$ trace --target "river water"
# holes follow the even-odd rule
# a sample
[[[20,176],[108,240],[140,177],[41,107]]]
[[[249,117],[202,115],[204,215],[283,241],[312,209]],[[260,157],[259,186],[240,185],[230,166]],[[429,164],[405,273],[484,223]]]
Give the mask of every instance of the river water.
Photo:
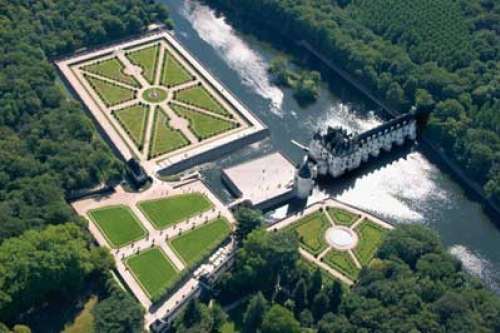
[[[175,27],[176,38],[251,110],[270,128],[271,137],[204,167],[203,176],[223,199],[229,196],[220,183],[220,168],[235,164],[270,151],[278,150],[297,163],[303,158],[303,152],[291,143],[291,139],[307,144],[315,130],[326,125],[340,125],[352,131],[368,130],[382,122],[373,105],[340,81],[331,88],[323,87],[318,102],[306,108],[299,107],[295,101],[290,90],[277,87],[271,83],[267,68],[276,51],[251,37],[240,34],[221,17],[217,17],[209,7],[187,0],[160,0],[168,4]],[[439,233],[450,252],[461,260],[467,270],[479,277],[495,290],[500,293],[500,231],[485,215],[478,204],[466,198],[461,188],[444,174],[414,147],[357,175],[315,190],[309,201],[317,200],[328,195],[333,195],[338,199],[371,212],[393,223],[419,223],[427,225]],[[279,208],[274,214],[282,214],[284,210]]]

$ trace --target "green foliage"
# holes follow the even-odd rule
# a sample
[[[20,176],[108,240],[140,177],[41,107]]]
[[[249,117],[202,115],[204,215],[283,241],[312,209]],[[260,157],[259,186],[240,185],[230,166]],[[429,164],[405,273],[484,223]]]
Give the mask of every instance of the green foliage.
[[[170,104],[170,106],[177,115],[188,120],[189,122],[189,128],[199,140],[204,140],[214,136],[231,130],[239,126],[239,124],[228,120],[200,112],[192,110],[182,106],[174,104]]]
[[[305,105],[314,102],[319,95],[319,84],[321,80],[321,76],[319,72],[313,71],[302,71],[298,73],[289,68],[288,60],[285,57],[279,56],[272,60],[271,65],[269,68],[269,72],[274,76],[274,82],[278,85],[294,89],[294,96],[301,105]]]
[[[411,58],[417,63],[422,63],[430,61],[434,61],[441,65],[451,68],[467,65],[473,58],[477,57],[472,47],[470,28],[462,12],[458,1],[442,0],[421,0],[417,2],[409,0],[354,0],[349,8],[349,12],[353,19],[365,25],[378,34],[389,40],[402,45],[407,49]]]
[[[209,210],[213,207],[213,203],[204,195],[198,192],[183,194],[157,199],[140,202],[138,206],[157,229],[161,229],[166,227],[183,221],[190,218],[201,214]]]
[[[144,237],[147,233],[146,231],[131,209],[125,206],[116,206],[112,207],[106,207],[90,211],[89,216],[95,223],[102,232],[111,246],[115,248],[119,248]]]
[[[155,111],[154,128],[152,138],[152,142],[150,148],[150,156],[151,158],[170,152],[174,151],[183,147],[190,143],[181,131],[172,128],[169,124],[169,118],[163,111],[159,106]]]
[[[170,288],[175,282],[178,275],[175,266],[170,261],[160,248],[156,247],[142,252],[126,259],[126,263],[136,279],[152,300],[156,300],[164,294],[166,290]]]
[[[28,310],[41,304],[50,295],[58,295],[62,297],[69,297],[82,288],[86,278],[94,272],[109,269],[111,263],[108,252],[97,249],[89,249],[86,237],[82,229],[73,224],[66,224],[57,226],[50,226],[40,232],[34,231],[28,231],[18,237],[6,239],[0,246],[0,270],[1,274],[0,283],[0,317],[12,319]]]
[[[145,132],[146,124],[148,117],[149,113],[149,109],[145,106],[139,104],[114,111],[113,114],[118,120],[125,130],[130,136],[139,149],[140,151],[143,147]]]
[[[296,320],[291,312],[285,308],[277,304],[271,307],[264,317],[262,325],[262,331],[268,333],[301,333],[299,322]]]
[[[214,251],[229,235],[231,231],[228,221],[224,218],[217,218],[200,227],[190,231],[188,231],[173,239],[169,242],[171,246],[182,259],[190,266],[192,266],[199,262]]]
[[[247,236],[249,234],[254,230],[264,225],[264,218],[261,212],[253,209],[242,206],[234,213],[235,217],[238,222],[235,234],[236,234],[236,238],[240,241],[243,241]]]
[[[95,332],[120,333],[142,333],[144,328],[144,310],[140,304],[130,295],[120,290],[111,294],[109,297],[99,302],[92,311],[95,318]]]
[[[251,333],[256,332],[258,328],[262,325],[263,320],[268,308],[268,303],[267,301],[261,292],[257,292],[250,300],[243,318],[243,329],[242,333]]]

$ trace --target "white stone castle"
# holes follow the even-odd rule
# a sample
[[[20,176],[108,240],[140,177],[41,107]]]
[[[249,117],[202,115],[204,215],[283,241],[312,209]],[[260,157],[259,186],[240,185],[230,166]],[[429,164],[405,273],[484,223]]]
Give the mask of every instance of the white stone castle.
[[[308,148],[306,148],[307,154],[302,165],[297,171],[295,178],[296,195],[303,200],[309,196],[314,186],[315,179],[319,176],[329,176],[336,178],[359,167],[371,158],[377,158],[383,151],[390,152],[394,145],[401,146],[407,141],[415,141],[417,137],[417,122],[418,112],[413,111],[393,119],[375,128],[360,134],[350,134],[344,129],[340,127],[328,127],[325,133],[321,131],[316,132]]]

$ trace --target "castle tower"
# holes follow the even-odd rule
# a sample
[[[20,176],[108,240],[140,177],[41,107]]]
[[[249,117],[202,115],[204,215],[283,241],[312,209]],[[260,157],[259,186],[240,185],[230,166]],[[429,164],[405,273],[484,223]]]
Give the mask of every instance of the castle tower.
[[[297,198],[302,199],[306,199],[312,192],[314,185],[314,171],[307,161],[306,159],[301,166],[297,171],[295,178],[295,189]]]

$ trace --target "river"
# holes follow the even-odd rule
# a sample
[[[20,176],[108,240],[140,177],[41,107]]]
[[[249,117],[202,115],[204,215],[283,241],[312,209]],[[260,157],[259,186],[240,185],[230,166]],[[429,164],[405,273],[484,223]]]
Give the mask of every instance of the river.
[[[224,198],[229,198],[220,181],[220,169],[277,149],[296,162],[301,160],[304,153],[291,143],[291,139],[307,144],[315,130],[326,125],[341,125],[352,131],[368,130],[382,122],[371,104],[340,80],[331,90],[323,86],[318,101],[305,109],[298,106],[290,90],[277,87],[271,83],[267,68],[276,51],[251,37],[239,33],[221,17],[217,17],[210,8],[192,1],[174,0],[160,0],[168,4],[175,27],[176,38],[189,50],[252,111],[270,128],[271,137],[220,160],[204,166],[203,174],[209,184]],[[383,162],[354,177],[315,190],[309,201],[317,200],[328,195],[333,195],[338,199],[371,212],[393,223],[422,223],[437,231],[450,252],[461,260],[468,271],[479,277],[495,291],[500,292],[500,232],[482,211],[479,204],[466,198],[462,189],[419,152],[417,146],[388,161]],[[284,209],[278,210],[274,214],[282,214]]]

